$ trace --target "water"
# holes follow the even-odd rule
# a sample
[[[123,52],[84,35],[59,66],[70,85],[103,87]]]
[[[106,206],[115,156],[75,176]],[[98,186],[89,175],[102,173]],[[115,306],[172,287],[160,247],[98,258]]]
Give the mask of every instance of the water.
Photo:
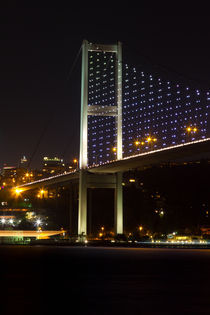
[[[57,312],[57,314],[120,314],[210,314],[210,295],[209,291],[210,277],[210,250],[188,249],[131,248],[75,247],[62,246],[58,247],[48,246],[0,246],[1,286],[1,314],[49,314]]]

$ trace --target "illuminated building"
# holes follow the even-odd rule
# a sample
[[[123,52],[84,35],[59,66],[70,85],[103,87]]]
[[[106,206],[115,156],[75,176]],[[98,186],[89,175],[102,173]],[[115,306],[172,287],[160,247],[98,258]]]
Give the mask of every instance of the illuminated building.
[[[63,159],[56,157],[44,157],[43,160],[43,168],[42,170],[44,174],[48,175],[55,174],[53,175],[61,173],[65,171],[65,164],[63,163]]]
[[[4,166],[1,172],[1,175],[6,178],[12,178],[16,175],[17,169],[17,167],[13,166]]]
[[[20,161],[20,167],[26,167],[26,165],[28,161],[26,157],[27,156],[23,156]]]
[[[17,176],[17,167],[13,166],[4,166],[1,172],[0,180],[1,188],[3,188],[13,186],[16,180]]]

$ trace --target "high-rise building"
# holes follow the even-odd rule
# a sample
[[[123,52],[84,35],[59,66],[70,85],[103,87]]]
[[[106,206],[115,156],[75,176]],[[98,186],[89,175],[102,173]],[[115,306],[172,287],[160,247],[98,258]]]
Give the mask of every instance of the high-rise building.
[[[28,161],[25,155],[24,154],[20,161],[20,167],[25,167]]]
[[[65,171],[65,165],[63,161],[63,159],[56,157],[44,157],[43,160],[43,165],[42,170],[45,175],[54,175],[59,174]]]

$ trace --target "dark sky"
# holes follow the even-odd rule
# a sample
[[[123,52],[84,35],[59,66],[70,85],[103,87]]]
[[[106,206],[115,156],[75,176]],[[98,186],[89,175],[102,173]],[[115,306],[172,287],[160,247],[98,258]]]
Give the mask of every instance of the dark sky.
[[[38,167],[44,155],[63,155],[65,160],[70,162],[79,152],[80,79],[80,57],[72,72],[72,65],[79,50],[83,39],[93,42],[104,43],[111,43],[121,40],[127,55],[134,53],[139,56],[139,60],[149,60],[153,63],[181,74],[185,77],[194,79],[200,84],[210,88],[210,14],[207,7],[201,7],[200,3],[185,5],[177,3],[164,5],[162,1],[155,1],[156,5],[152,2],[142,0],[139,7],[136,2],[120,2],[119,8],[112,8],[113,2],[100,2],[100,7],[89,4],[84,7],[81,1],[78,6],[67,6],[58,1],[55,6],[43,7],[23,7],[11,1],[8,7],[0,7],[0,153],[0,168],[5,164],[16,165],[23,154],[29,158],[33,156],[31,167]]]

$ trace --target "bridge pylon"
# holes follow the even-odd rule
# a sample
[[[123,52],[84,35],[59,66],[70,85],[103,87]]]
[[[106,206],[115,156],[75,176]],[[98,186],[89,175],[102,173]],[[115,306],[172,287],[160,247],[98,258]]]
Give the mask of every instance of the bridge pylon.
[[[123,158],[122,149],[122,46],[120,42],[115,45],[108,45],[94,44],[90,43],[86,40],[84,40],[82,46],[82,64],[81,87],[81,105],[80,128],[80,155],[79,164],[80,168],[79,189],[79,199],[78,222],[78,235],[87,235],[87,198],[88,174],[87,170],[88,164],[88,116],[113,116],[115,117],[117,145],[117,159],[119,160]],[[95,52],[112,53],[116,54],[115,71],[115,106],[103,106],[99,104],[88,106],[88,52]],[[123,228],[122,183],[122,174],[116,174],[116,180],[113,188],[115,188],[115,233],[119,234],[123,234]]]

